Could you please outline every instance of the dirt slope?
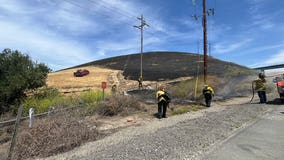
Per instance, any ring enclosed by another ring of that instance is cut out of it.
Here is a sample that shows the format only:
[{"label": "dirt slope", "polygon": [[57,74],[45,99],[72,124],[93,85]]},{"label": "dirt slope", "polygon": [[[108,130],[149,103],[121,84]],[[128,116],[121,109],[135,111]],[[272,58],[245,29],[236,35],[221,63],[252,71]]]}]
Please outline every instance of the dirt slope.
[{"label": "dirt slope", "polygon": [[[118,81],[117,76],[117,75],[119,71],[117,70],[110,69],[93,66],[85,66],[87,67],[82,67],[74,68],[48,74],[47,83],[48,87],[52,87],[57,88],[62,92],[72,92],[83,91],[89,89],[93,89],[97,90],[101,89],[101,83],[103,82],[107,82],[107,88],[108,92],[110,90],[110,86],[114,81]],[[90,71],[90,74],[82,77],[74,77],[73,74],[77,69],[86,69]]]},{"label": "dirt slope", "polygon": [[160,120],[154,119],[141,126],[133,126],[122,130],[110,136],[98,141],[89,143],[74,150],[66,153],[47,158],[48,160],[67,159],[73,160],[78,159],[99,159],[97,160],[110,159],[122,160],[127,159],[163,159],[167,160],[192,159],[199,159],[200,155],[209,150],[217,144],[225,139],[238,130],[246,126],[259,118],[263,114],[268,111],[270,111],[273,105],[245,104],[241,104],[239,103],[247,102],[248,98],[239,99],[231,100],[231,103],[214,103],[212,107],[207,109],[189,113]]}]

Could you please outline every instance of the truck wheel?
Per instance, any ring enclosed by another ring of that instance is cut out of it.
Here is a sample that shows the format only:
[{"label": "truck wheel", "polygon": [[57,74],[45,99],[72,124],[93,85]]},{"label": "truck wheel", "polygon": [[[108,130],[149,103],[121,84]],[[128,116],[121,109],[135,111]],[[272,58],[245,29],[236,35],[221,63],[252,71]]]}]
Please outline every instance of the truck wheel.
[{"label": "truck wheel", "polygon": [[284,103],[284,94],[280,94],[280,97],[281,103]]}]

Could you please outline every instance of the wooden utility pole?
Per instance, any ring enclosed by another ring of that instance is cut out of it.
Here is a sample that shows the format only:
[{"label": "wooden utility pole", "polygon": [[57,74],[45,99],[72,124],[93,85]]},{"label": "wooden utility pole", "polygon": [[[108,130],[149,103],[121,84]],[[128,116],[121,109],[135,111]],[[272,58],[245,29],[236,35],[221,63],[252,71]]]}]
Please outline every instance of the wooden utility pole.
[{"label": "wooden utility pole", "polygon": [[204,62],[204,84],[207,84],[207,21],[206,17],[207,13],[206,6],[206,0],[203,0],[203,37],[204,47],[203,45],[204,49],[204,60],[203,58]]},{"label": "wooden utility pole", "polygon": [[140,75],[139,79],[141,79],[141,83],[142,83],[143,77],[143,70],[142,72],[143,68],[142,69],[143,65],[142,61],[143,55],[143,34],[144,26],[148,26],[149,28],[149,26],[146,22],[142,14],[141,17],[137,17],[138,21],[139,19],[141,23],[140,22],[140,26],[133,26],[136,28],[140,29],[141,35],[141,44],[140,59]]},{"label": "wooden utility pole", "polygon": [[[203,11],[202,15],[195,15],[192,17],[196,20],[198,20],[201,16],[202,18],[203,34],[203,47],[204,55],[203,59],[204,65],[204,84],[208,83],[207,82],[207,67],[208,69],[207,64],[207,15],[210,16],[210,15],[214,15],[214,8],[208,9],[207,11],[206,6],[206,0],[203,0]],[[194,0],[193,3],[193,5],[196,5]]]}]

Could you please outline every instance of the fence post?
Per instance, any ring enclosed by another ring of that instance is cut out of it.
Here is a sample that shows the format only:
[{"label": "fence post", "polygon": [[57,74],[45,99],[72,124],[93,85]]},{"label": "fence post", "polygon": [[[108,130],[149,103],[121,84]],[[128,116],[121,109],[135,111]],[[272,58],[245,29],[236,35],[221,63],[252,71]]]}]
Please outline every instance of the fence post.
[{"label": "fence post", "polygon": [[21,104],[18,109],[17,117],[16,120],[15,124],[14,131],[10,146],[10,150],[9,151],[7,160],[11,160],[12,158],[12,156],[14,148],[16,142],[16,138],[19,124],[21,118],[23,107]]},{"label": "fence post", "polygon": [[30,108],[29,111],[29,117],[30,119],[29,128],[33,128],[34,116],[34,108]]}]

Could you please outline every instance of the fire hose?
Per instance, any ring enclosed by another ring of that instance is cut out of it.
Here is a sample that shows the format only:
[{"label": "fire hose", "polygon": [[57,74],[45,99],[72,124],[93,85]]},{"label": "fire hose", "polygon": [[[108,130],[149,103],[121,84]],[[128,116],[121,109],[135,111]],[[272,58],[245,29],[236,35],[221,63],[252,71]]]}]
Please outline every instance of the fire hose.
[{"label": "fire hose", "polygon": [[252,94],[253,92],[252,97],[249,103],[251,103],[254,98],[255,92],[254,86],[254,82],[252,82]]},{"label": "fire hose", "polygon": [[[240,103],[236,104],[230,104],[231,106],[234,105],[240,105],[245,104],[252,103],[253,99],[254,99],[255,93],[254,82],[252,82],[252,87],[251,85],[252,89],[252,96],[249,102],[247,102],[239,104]],[[215,102],[213,102],[221,106],[226,106],[228,105],[223,105],[219,103]]]}]

